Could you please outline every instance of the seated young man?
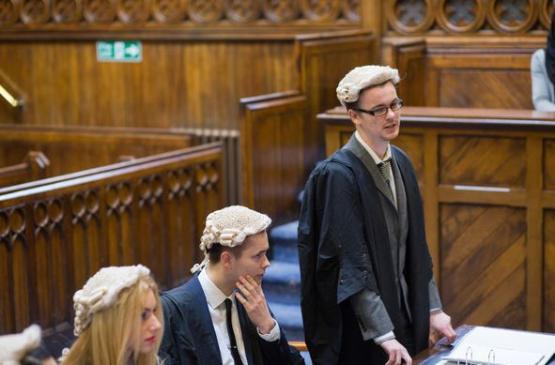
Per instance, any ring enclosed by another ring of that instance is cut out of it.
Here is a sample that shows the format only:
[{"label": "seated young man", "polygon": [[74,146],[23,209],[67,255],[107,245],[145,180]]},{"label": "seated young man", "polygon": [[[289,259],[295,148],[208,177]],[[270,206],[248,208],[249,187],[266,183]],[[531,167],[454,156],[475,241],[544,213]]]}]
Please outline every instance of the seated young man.
[{"label": "seated young man", "polygon": [[267,216],[242,206],[230,206],[207,215],[205,228],[201,239],[200,248],[205,254],[205,260],[191,270],[197,274],[185,284],[162,294],[162,303],[166,325],[160,350],[160,359],[166,364],[232,365],[287,364],[300,364],[305,363],[298,352],[290,347],[276,320],[272,317],[260,284],[265,271],[271,265],[266,255],[269,247],[266,231],[272,220]]}]

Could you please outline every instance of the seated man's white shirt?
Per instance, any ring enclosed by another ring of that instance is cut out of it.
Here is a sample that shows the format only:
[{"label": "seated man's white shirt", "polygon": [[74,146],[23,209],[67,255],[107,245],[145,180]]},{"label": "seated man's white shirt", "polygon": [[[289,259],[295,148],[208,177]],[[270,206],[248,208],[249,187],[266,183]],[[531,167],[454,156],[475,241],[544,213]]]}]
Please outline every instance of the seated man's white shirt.
[{"label": "seated man's white shirt", "polygon": [[[239,354],[244,365],[248,364],[245,350],[245,346],[237,310],[236,299],[234,294],[228,297],[211,281],[204,268],[198,277],[201,286],[206,297],[208,308],[217,339],[223,365],[233,365],[234,361],[232,356],[229,336],[227,331],[226,318],[225,299],[229,298],[232,302],[232,325],[235,335]],[[258,333],[265,341],[272,342],[280,339],[280,330],[276,320],[275,325],[269,334],[264,334]]]}]

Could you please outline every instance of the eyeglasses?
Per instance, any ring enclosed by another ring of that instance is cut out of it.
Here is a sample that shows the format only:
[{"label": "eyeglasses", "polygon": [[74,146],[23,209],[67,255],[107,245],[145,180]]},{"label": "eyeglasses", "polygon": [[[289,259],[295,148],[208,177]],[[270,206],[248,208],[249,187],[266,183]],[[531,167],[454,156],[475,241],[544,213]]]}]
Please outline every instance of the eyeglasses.
[{"label": "eyeglasses", "polygon": [[388,110],[389,109],[390,109],[395,112],[401,109],[403,105],[403,100],[399,98],[397,98],[388,106],[381,106],[374,108],[370,110],[366,110],[358,108],[354,108],[354,110],[372,115],[373,116],[383,116],[387,114]]}]

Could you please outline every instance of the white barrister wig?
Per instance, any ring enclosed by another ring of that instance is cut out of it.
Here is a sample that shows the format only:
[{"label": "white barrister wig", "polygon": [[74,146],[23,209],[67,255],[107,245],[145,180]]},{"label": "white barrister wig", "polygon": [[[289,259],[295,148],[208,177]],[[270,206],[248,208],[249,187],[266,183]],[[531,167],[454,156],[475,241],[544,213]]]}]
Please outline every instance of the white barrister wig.
[{"label": "white barrister wig", "polygon": [[37,325],[31,325],[22,332],[17,334],[13,334],[0,336],[0,365],[18,365],[25,355],[30,351],[35,349],[40,345],[41,337],[41,328]]},{"label": "white barrister wig", "polygon": [[74,326],[74,332],[75,336],[79,336],[88,326],[91,322],[94,314],[113,305],[117,300],[119,293],[124,289],[131,287],[142,278],[150,275],[150,270],[146,267],[142,265],[137,265],[133,266],[114,266],[101,268],[96,274],[89,278],[84,287],[76,292],[73,297],[75,313]]},{"label": "white barrister wig", "polygon": [[191,270],[194,273],[206,265],[207,261],[206,255],[213,245],[217,243],[223,246],[231,247],[235,247],[242,244],[248,236],[257,234],[266,230],[271,223],[271,219],[266,215],[240,205],[231,206],[212,212],[207,216],[204,230],[201,239],[200,248],[205,254],[205,260],[200,264],[195,264]]},{"label": "white barrister wig", "polygon": [[357,102],[360,94],[360,91],[369,87],[379,85],[389,81],[396,85],[400,80],[398,70],[388,66],[374,65],[367,65],[354,68],[348,73],[344,77],[339,83],[336,90],[337,97],[344,107],[347,103]]}]

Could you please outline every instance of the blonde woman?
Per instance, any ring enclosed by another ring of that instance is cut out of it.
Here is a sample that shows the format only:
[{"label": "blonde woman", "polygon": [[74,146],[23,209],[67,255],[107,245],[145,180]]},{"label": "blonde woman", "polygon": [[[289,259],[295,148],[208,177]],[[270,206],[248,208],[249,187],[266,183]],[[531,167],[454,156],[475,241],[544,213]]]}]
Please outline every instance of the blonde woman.
[{"label": "blonde woman", "polygon": [[163,318],[157,286],[150,274],[149,269],[141,265],[103,268],[90,278],[82,289],[74,294],[74,306],[76,311],[74,325],[74,333],[78,338],[69,351],[65,350],[61,364],[120,365],[136,364],[145,365],[158,364],[157,354],[163,330]]}]

